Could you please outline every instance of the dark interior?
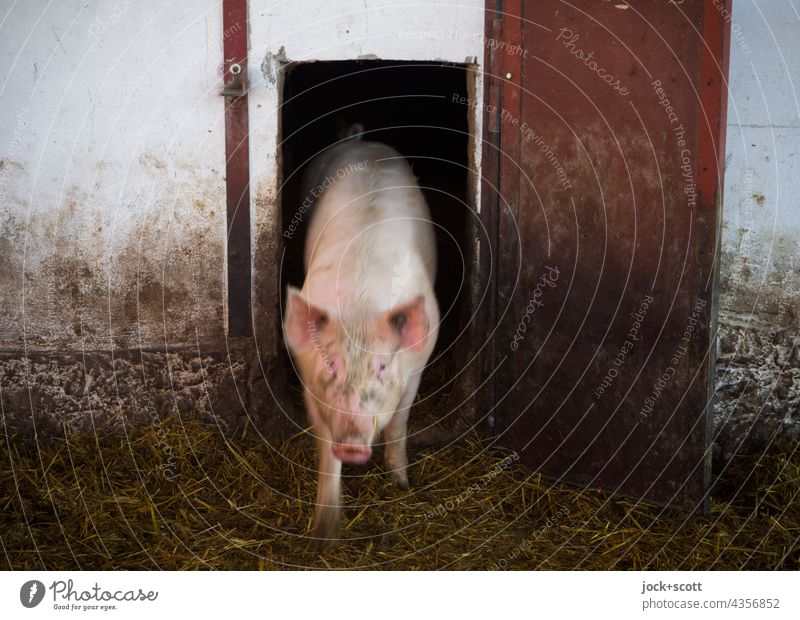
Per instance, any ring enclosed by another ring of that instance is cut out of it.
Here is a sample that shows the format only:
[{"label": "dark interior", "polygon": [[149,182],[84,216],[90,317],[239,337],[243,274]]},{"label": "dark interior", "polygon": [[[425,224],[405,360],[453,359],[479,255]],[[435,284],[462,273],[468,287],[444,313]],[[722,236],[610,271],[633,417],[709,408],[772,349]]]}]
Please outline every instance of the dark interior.
[{"label": "dark interior", "polygon": [[[311,159],[323,149],[341,139],[349,126],[359,122],[366,129],[362,139],[388,143],[409,160],[430,208],[436,231],[438,262],[436,294],[443,319],[430,367],[424,373],[409,432],[413,444],[442,444],[461,430],[466,410],[462,406],[469,382],[461,371],[466,365],[464,330],[470,319],[467,268],[471,263],[468,240],[468,226],[471,222],[469,158],[470,141],[467,98],[469,66],[430,62],[361,60],[301,63],[285,67],[280,120],[282,169],[281,205],[284,229],[298,211],[301,201],[303,171]],[[282,235],[284,246],[281,269],[281,291],[286,291],[286,284],[303,285],[303,249],[309,213],[290,239]],[[300,386],[295,374],[290,371],[288,388],[298,406],[302,402]]]},{"label": "dark interior", "polygon": [[[323,149],[341,139],[343,132],[355,122],[365,127],[364,139],[384,142],[394,147],[409,160],[429,205],[436,229],[438,261],[436,293],[443,318],[434,356],[435,365],[452,365],[456,342],[470,313],[463,306],[467,296],[467,268],[469,257],[466,241],[470,210],[468,195],[469,108],[464,102],[467,95],[467,67],[436,62],[383,61],[365,60],[302,63],[286,67],[281,111],[282,213],[285,227],[299,207],[303,172],[309,161]],[[304,277],[302,259],[307,216],[290,239],[283,235],[284,249],[281,277],[281,291],[289,284],[301,287]]]}]

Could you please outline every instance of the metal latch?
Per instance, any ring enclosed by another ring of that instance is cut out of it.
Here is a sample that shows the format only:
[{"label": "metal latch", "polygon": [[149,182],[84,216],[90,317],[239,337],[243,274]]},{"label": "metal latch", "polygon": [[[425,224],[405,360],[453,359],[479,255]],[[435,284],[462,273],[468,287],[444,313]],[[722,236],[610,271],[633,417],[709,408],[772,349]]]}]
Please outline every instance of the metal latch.
[{"label": "metal latch", "polygon": [[225,73],[226,79],[221,95],[227,97],[240,97],[245,95],[247,91],[246,78],[246,64],[243,60],[242,62],[233,62],[228,65],[228,69]]}]

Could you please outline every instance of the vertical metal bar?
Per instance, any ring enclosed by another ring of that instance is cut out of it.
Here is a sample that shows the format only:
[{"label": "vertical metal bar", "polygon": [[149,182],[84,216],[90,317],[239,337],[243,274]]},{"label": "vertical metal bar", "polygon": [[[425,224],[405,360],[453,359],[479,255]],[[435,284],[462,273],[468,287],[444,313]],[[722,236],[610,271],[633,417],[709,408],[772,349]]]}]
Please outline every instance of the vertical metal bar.
[{"label": "vertical metal bar", "polygon": [[[522,56],[517,54],[500,53],[496,63],[499,69],[500,99],[497,112],[500,129],[500,158],[499,177],[500,199],[498,214],[498,264],[509,273],[498,272],[498,320],[502,320],[502,315],[511,300],[514,282],[516,281],[520,255],[519,239],[516,234],[520,211],[519,198],[521,133],[518,128],[522,112]],[[519,0],[504,0],[503,11],[502,44],[510,49],[523,49],[523,3]]]},{"label": "vertical metal bar", "polygon": [[[716,208],[716,197],[723,187],[722,179],[724,168],[725,129],[727,106],[727,83],[730,31],[730,22],[725,19],[719,9],[712,3],[706,3],[704,10],[703,43],[701,62],[701,73],[700,92],[701,100],[700,123],[698,141],[698,160],[702,165],[697,172],[699,201],[700,207],[708,209],[713,212]],[[726,7],[730,15],[731,1],[727,0]]]},{"label": "vertical metal bar", "polygon": [[247,0],[223,0],[223,15],[225,102],[226,158],[227,236],[228,328],[229,336],[249,336],[252,332],[251,309],[251,252],[250,229],[249,162],[247,75],[248,33],[247,14]]},{"label": "vertical metal bar", "polygon": [[[485,293],[483,306],[479,309],[480,319],[472,322],[476,341],[486,333],[478,333],[478,326],[496,326],[497,291],[497,258],[498,236],[497,226],[499,203],[500,153],[501,149],[500,122],[501,94],[499,56],[495,46],[486,44],[484,58],[484,84],[486,104],[483,109],[483,135],[481,169],[481,217],[486,236],[481,238],[479,257],[479,287]],[[484,27],[485,37],[498,39],[502,36],[502,18],[503,0],[488,0],[486,4]],[[494,381],[490,380],[485,385],[478,403],[478,411],[487,412],[486,426],[490,433],[494,432],[495,422],[494,405],[496,401],[495,396]],[[481,355],[480,371],[477,384],[485,377],[491,377],[495,367],[495,344],[489,342]]]},{"label": "vertical metal bar", "polygon": [[[500,27],[491,35],[500,41],[486,47],[497,48],[492,67],[493,79],[498,87],[497,100],[490,103],[498,133],[497,198],[494,215],[494,229],[496,241],[492,259],[496,264],[494,293],[496,307],[493,325],[498,326],[498,335],[511,333],[506,328],[510,322],[508,312],[512,300],[514,285],[519,276],[520,240],[517,233],[520,209],[519,172],[520,150],[521,146],[519,126],[522,113],[522,55],[506,53],[499,51],[505,49],[522,49],[523,37],[523,3],[519,0],[505,0],[502,5]],[[507,381],[510,376],[507,371],[498,373],[494,389],[494,404],[502,403],[510,385]],[[502,364],[507,349],[499,350],[500,339],[496,338],[494,364]],[[507,422],[501,416],[496,422],[496,432],[501,433],[508,429]]]},{"label": "vertical metal bar", "polygon": [[[708,354],[708,395],[706,413],[706,447],[703,476],[705,490],[711,489],[711,475],[712,455],[710,444],[713,433],[713,410],[716,373],[716,353],[717,319],[719,303],[719,274],[721,250],[722,205],[724,182],[725,141],[726,137],[729,63],[731,22],[722,16],[732,14],[732,0],[725,0],[726,14],[710,3],[705,5],[703,32],[704,43],[701,62],[701,107],[698,143],[698,159],[701,168],[696,173],[700,209],[713,214],[710,221],[714,252],[711,270],[711,318]],[[703,501],[702,511],[707,514],[709,508],[709,499],[707,494]]]}]

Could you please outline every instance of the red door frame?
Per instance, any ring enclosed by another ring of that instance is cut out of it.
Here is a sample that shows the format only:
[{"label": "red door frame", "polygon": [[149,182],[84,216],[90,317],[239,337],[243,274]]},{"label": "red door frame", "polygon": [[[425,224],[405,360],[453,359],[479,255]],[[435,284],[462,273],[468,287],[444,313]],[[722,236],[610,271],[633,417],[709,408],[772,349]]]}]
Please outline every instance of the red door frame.
[{"label": "red door frame", "polygon": [[224,88],[222,94],[225,98],[226,187],[227,221],[227,266],[228,332],[231,337],[250,336],[252,332],[251,293],[251,243],[249,169],[249,134],[247,85],[248,31],[248,0],[223,0]]},{"label": "red door frame", "polygon": [[[481,246],[481,283],[495,301],[482,311],[483,324],[496,325],[500,324],[511,303],[520,261],[519,247],[500,240],[516,238],[520,211],[520,169],[518,164],[522,159],[520,132],[506,121],[521,118],[521,87],[532,88],[532,84],[524,84],[522,55],[499,52],[502,47],[496,44],[485,46],[485,93],[482,180],[482,217],[487,235]],[[727,14],[709,1],[704,3],[703,38],[699,85],[699,110],[700,126],[698,130],[696,174],[699,212],[714,218],[709,225],[717,230],[716,240],[719,244],[719,219],[721,215],[721,194],[723,185],[730,23],[724,16],[730,14],[731,0],[726,0]],[[523,15],[522,0],[486,0],[485,33],[489,40],[502,41],[506,49],[524,49],[523,34],[524,18],[533,19],[533,15]],[[711,416],[714,364],[714,346],[709,346],[709,360],[707,426],[703,431],[708,441],[711,435]],[[487,412],[501,406],[506,395],[493,383],[481,400]],[[504,360],[499,346],[486,356],[482,367],[485,378],[493,374]],[[711,343],[716,333],[716,290],[712,298]],[[703,478],[707,490],[710,476],[710,450],[706,450]],[[683,506],[706,511],[709,503],[706,496],[698,505],[684,501]],[[702,257],[708,252],[718,256],[718,248],[699,247],[694,250]],[[714,260],[712,276],[718,281],[719,261]],[[531,3],[524,11],[535,11],[536,4]]]}]

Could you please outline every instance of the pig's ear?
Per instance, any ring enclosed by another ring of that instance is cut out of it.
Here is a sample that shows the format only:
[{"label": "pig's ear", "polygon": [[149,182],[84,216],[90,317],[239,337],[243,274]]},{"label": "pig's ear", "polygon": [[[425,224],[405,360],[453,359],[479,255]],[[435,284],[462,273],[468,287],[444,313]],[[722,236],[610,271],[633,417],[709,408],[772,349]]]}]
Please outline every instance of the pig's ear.
[{"label": "pig's ear", "polygon": [[401,348],[410,349],[414,351],[419,351],[423,349],[427,341],[430,327],[425,305],[425,297],[421,295],[410,302],[394,308],[385,314],[385,320],[393,332],[400,337]]},{"label": "pig's ear", "polygon": [[330,313],[324,309],[315,306],[309,303],[298,289],[292,286],[287,286],[287,301],[284,322],[284,330],[289,349],[297,351],[305,351],[318,342],[321,334],[330,323]]}]

